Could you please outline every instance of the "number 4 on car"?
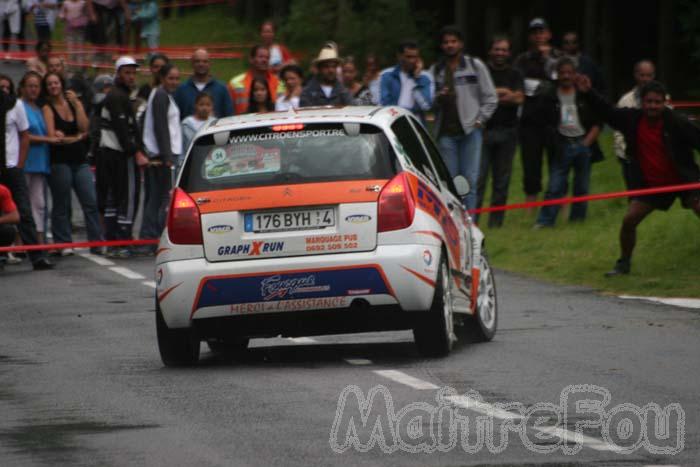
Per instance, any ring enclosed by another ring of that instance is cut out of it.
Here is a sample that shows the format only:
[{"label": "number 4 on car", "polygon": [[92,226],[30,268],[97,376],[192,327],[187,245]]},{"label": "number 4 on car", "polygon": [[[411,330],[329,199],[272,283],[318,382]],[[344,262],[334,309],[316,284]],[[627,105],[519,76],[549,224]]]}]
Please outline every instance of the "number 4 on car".
[{"label": "number 4 on car", "polygon": [[346,107],[342,108],[313,108],[286,112],[246,115],[217,120],[203,128],[193,141],[174,189],[166,228],[161,238],[156,261],[156,325],[160,354],[165,365],[190,365],[198,361],[201,341],[206,341],[213,352],[244,352],[251,337],[295,336],[412,329],[418,350],[425,356],[446,356],[459,338],[485,342],[493,338],[497,328],[497,304],[494,278],[485,253],[483,233],[471,222],[460,200],[470,189],[464,177],[451,178],[430,135],[411,114],[397,107]]}]

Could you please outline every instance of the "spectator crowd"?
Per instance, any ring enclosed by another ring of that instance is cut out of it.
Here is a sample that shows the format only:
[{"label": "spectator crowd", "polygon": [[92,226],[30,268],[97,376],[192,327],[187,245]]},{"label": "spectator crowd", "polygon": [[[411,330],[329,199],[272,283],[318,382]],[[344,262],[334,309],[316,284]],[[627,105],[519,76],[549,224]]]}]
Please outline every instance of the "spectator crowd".
[{"label": "spectator crowd", "polygon": [[[576,32],[565,32],[559,48],[553,46],[550,28],[542,17],[528,22],[529,48],[513,58],[510,38],[500,35],[493,38],[485,60],[465,53],[462,32],[448,25],[439,34],[440,59],[427,69],[422,61],[419,44],[408,39],[397,44],[396,65],[382,70],[373,55],[361,63],[352,57],[341,57],[337,43],[326,42],[305,73],[285,46],[277,42],[274,23],[267,21],[260,27],[260,42],[249,50],[247,70],[224,83],[212,75],[210,54],[204,49],[196,49],[191,55],[191,76],[181,83],[181,71],[158,49],[158,27],[147,23],[150,1],[128,2],[121,0],[65,0],[58,9],[46,0],[34,8],[53,9],[66,23],[66,41],[78,43],[90,25],[99,24],[102,31],[116,31],[119,44],[126,40],[120,27],[141,17],[140,35],[148,41],[150,81],[137,87],[139,63],[125,54],[115,62],[114,76],[102,75],[89,82],[79,74],[67,71],[61,58],[52,55],[49,40],[41,40],[16,91],[11,78],[0,75],[0,116],[7,130],[0,148],[0,246],[22,241],[26,246],[49,241],[48,226],[54,243],[71,243],[72,192],[82,207],[88,240],[129,240],[134,238],[133,226],[143,185],[143,213],[139,239],[157,239],[163,231],[172,181],[197,131],[213,119],[253,112],[286,111],[310,106],[395,105],[410,111],[433,132],[446,166],[453,176],[463,175],[473,188],[463,201],[467,210],[481,207],[486,197],[487,180],[491,178],[491,206],[506,205],[516,149],[520,146],[523,170],[522,188],[528,201],[536,201],[543,191],[545,200],[565,197],[571,184],[574,197],[588,194],[593,164],[604,157],[596,141],[605,123],[616,129],[615,152],[622,163],[622,172],[629,189],[698,182],[700,175],[692,150],[700,148],[700,130],[670,108],[666,89],[654,79],[654,63],[643,59],[632,70],[636,85],[613,107],[602,97],[607,92],[600,67],[580,49]],[[695,190],[632,198],[620,234],[622,255],[608,275],[629,273],[637,225],[654,209],[668,209],[677,197],[700,216],[700,195]],[[155,254],[154,246],[93,248],[91,252],[115,258]],[[538,210],[534,228],[554,227],[560,207],[551,204]],[[587,204],[581,201],[569,208],[569,222],[586,220]],[[42,251],[28,254],[36,270],[54,266]],[[487,224],[495,229],[504,225],[504,212],[492,212]],[[6,226],[16,224],[19,238],[12,236]],[[57,255],[73,254],[70,249],[62,249]],[[47,210],[47,185],[52,205]],[[542,174],[546,154],[548,175]]]}]

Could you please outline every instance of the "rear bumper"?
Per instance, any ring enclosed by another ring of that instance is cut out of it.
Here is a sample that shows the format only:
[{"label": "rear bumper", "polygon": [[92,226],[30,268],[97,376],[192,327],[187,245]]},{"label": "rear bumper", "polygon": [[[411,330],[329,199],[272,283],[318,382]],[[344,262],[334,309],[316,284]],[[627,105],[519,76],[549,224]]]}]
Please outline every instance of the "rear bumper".
[{"label": "rear bumper", "polygon": [[[251,319],[264,316],[280,318],[285,315],[297,315],[321,310],[328,315],[338,312],[360,315],[359,311],[370,305],[369,310],[382,310],[394,312],[427,310],[432,301],[440,256],[440,248],[432,245],[383,245],[370,252],[310,256],[212,263],[203,258],[180,260],[161,263],[156,266],[157,298],[166,323],[170,328],[182,328],[214,319],[248,317],[248,320],[231,319],[232,322],[256,322],[265,323],[265,319]],[[264,331],[264,325],[256,327],[256,335]]]}]

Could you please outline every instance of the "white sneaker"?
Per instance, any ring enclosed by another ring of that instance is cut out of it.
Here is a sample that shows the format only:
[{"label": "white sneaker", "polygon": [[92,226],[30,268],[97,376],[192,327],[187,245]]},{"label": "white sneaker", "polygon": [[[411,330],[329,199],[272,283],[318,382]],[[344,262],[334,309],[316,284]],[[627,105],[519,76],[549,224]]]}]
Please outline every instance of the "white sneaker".
[{"label": "white sneaker", "polygon": [[19,264],[22,262],[22,258],[15,256],[12,252],[8,252],[7,257],[7,261],[5,262],[9,265],[14,265]]},{"label": "white sneaker", "polygon": [[61,255],[62,257],[73,256],[74,254],[74,250],[71,248],[61,249]]}]

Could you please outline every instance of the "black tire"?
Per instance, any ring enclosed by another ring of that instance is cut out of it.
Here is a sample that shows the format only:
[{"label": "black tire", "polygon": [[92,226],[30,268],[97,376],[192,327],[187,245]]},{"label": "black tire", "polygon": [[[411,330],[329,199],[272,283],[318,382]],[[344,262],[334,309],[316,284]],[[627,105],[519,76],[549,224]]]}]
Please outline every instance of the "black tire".
[{"label": "black tire", "polygon": [[200,347],[200,341],[191,328],[179,329],[169,329],[163,317],[158,302],[156,305],[156,326],[158,346],[161,358],[165,366],[190,366],[195,364],[199,361]]},{"label": "black tire", "polygon": [[491,341],[494,337],[496,333],[498,321],[498,306],[495,279],[486,252],[482,251],[479,268],[480,268],[479,288],[477,292],[477,305],[474,315],[465,316],[463,323],[464,325],[460,336],[471,342],[482,342]]},{"label": "black tire", "polygon": [[227,355],[234,355],[243,353],[247,349],[249,342],[249,338],[239,337],[234,338],[211,338],[206,341],[208,346],[212,352]]},{"label": "black tire", "polygon": [[451,274],[443,251],[439,266],[434,295],[430,310],[422,314],[413,330],[415,342],[420,354],[427,357],[443,357],[449,354],[456,339],[454,332],[454,318],[452,306],[452,299],[450,286]]}]

